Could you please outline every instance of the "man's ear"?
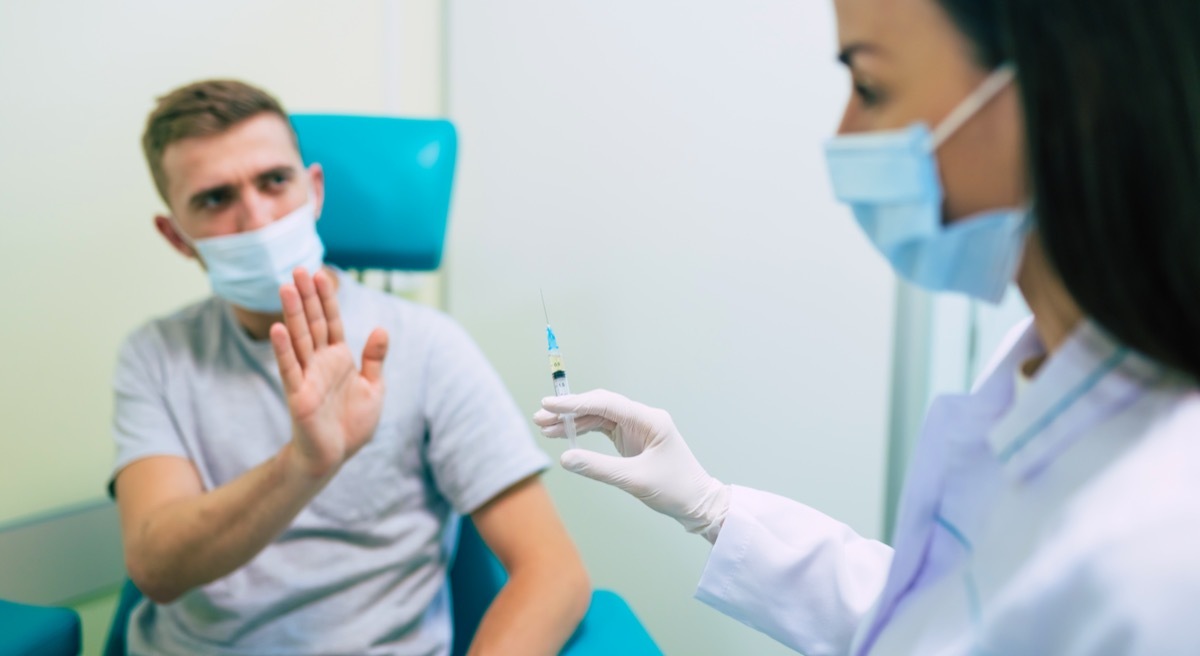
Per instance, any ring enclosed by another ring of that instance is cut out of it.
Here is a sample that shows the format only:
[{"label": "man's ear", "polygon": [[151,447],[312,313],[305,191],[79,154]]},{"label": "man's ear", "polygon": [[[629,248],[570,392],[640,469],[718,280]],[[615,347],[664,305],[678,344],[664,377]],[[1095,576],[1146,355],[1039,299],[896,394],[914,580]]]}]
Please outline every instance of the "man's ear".
[{"label": "man's ear", "polygon": [[319,221],[322,213],[324,197],[324,176],[323,169],[319,163],[313,163],[308,167],[307,171],[310,178],[310,186],[313,195],[312,199],[315,207],[315,215]]},{"label": "man's ear", "polygon": [[198,256],[187,240],[181,236],[174,222],[166,216],[157,214],[154,218],[155,227],[162,236],[176,251],[189,258],[198,260]]}]

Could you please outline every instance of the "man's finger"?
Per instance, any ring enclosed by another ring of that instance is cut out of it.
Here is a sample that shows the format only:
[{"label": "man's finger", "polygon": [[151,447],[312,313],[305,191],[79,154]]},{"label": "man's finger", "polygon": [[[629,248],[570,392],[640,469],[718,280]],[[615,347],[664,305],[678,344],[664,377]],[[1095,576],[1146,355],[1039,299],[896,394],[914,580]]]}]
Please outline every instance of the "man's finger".
[{"label": "man's finger", "polygon": [[344,331],[336,296],[336,291],[333,282],[324,270],[320,270],[314,277],[314,282],[323,307],[328,330],[328,342],[334,345],[344,340]]},{"label": "man's finger", "polygon": [[269,334],[271,343],[276,356],[277,363],[286,394],[294,392],[302,386],[303,380],[303,372],[297,360],[288,331],[282,324],[276,323],[271,326]]},{"label": "man's finger", "polygon": [[296,288],[300,295],[313,344],[314,349],[321,349],[328,343],[327,334],[326,316],[313,279],[303,267],[299,267],[293,273]]},{"label": "man's finger", "polygon": [[284,284],[279,291],[283,307],[284,320],[289,333],[298,363],[303,368],[307,366],[313,351],[312,339],[308,329],[308,325],[301,300],[298,292],[293,284]]},{"label": "man's finger", "polygon": [[381,380],[383,363],[388,351],[388,334],[383,328],[376,328],[370,335],[364,348],[362,358],[362,376],[372,383]]}]

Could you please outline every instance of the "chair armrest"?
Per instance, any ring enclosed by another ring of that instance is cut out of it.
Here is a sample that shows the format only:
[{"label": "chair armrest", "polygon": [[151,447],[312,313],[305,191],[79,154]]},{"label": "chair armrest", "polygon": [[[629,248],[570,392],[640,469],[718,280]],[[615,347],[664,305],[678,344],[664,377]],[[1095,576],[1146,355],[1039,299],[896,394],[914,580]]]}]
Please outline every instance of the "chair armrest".
[{"label": "chair armrest", "polygon": [[35,606],[0,600],[0,653],[13,656],[77,656],[81,648],[81,624],[78,614],[72,609]]},{"label": "chair armrest", "polygon": [[661,656],[662,653],[629,606],[619,595],[607,590],[597,590],[593,594],[589,609],[576,631],[560,653],[564,656],[604,656],[615,654],[626,656]]}]

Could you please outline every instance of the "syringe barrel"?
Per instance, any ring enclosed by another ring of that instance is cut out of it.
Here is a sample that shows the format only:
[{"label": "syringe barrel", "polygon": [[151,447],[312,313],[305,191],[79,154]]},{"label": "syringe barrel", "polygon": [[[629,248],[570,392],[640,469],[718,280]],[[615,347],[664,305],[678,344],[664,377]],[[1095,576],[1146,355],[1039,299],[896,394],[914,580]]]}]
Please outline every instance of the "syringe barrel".
[{"label": "syringe barrel", "polygon": [[565,370],[563,359],[560,353],[557,349],[552,349],[549,354],[549,361],[556,396],[562,396],[570,393]]},{"label": "syringe barrel", "polygon": [[561,355],[557,350],[554,350],[549,353],[549,360],[551,372],[556,373],[563,372],[565,369],[563,359]]},{"label": "syringe barrel", "polygon": [[553,380],[555,393],[556,396],[562,396],[570,394],[569,384],[565,375],[560,376],[554,376]]}]

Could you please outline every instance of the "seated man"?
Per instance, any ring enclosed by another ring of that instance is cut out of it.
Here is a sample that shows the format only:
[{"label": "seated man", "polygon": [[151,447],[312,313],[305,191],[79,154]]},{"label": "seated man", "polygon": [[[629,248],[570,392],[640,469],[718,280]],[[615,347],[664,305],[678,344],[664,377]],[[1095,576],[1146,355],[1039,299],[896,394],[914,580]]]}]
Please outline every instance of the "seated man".
[{"label": "seated man", "polygon": [[171,214],[154,218],[157,229],[177,252],[200,261],[215,295],[134,331],[121,348],[114,386],[116,458],[112,488],[119,506],[128,572],[147,597],[133,611],[127,633],[130,654],[443,654],[449,649],[451,632],[447,585],[447,530],[453,513],[468,514],[511,578],[488,610],[471,645],[473,653],[546,654],[558,652],[586,610],[591,592],[584,568],[538,477],[548,459],[534,444],[522,415],[477,347],[459,326],[441,313],[362,287],[344,273],[322,267],[323,249],[314,227],[324,199],[321,166],[303,167],[294,132],[281,106],[264,91],[233,81],[204,81],[161,97],[147,123],[142,145],[155,183]]}]

